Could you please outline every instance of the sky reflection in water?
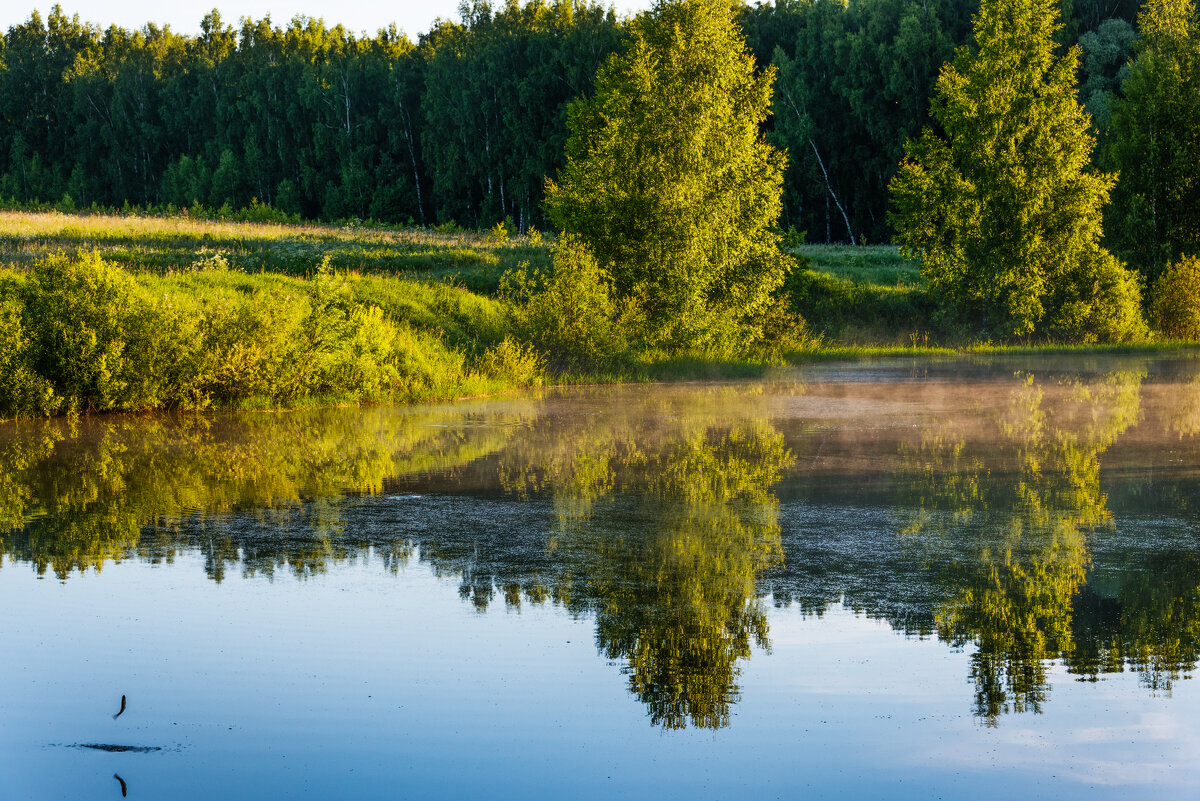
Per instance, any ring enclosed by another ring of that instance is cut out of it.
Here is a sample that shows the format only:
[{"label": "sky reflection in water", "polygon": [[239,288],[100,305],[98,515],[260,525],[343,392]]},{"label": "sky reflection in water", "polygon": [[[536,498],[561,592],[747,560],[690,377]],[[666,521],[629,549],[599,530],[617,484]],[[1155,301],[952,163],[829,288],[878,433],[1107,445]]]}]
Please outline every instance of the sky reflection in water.
[{"label": "sky reflection in water", "polygon": [[[1175,358],[977,359],[804,369],[760,384],[607,388],[414,409],[333,410],[204,418],[122,418],[0,425],[0,634],[8,656],[0,664],[0,764],[24,798],[119,797],[125,781],[131,797],[360,796],[563,793],[687,796],[742,793],[1009,794],[1021,790],[1071,797],[1127,794],[1131,788],[1194,789],[1199,710],[1189,678],[1200,655],[1200,360]],[[76,746],[99,744],[164,750],[124,754]],[[123,693],[130,710],[113,720]]]}]

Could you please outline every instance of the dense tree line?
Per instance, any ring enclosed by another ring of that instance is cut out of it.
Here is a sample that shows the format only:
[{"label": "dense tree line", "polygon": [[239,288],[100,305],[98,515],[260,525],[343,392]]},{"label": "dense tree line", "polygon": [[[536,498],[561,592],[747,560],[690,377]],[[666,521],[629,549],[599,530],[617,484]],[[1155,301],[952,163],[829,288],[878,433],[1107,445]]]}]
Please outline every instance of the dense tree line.
[{"label": "dense tree line", "polygon": [[613,12],[595,4],[565,0],[508,5],[494,13],[485,2],[463,7],[463,23],[441,21],[416,44],[390,27],[369,38],[301,16],[281,28],[267,20],[242,20],[239,29],[225,23],[216,10],[205,16],[198,36],[185,36],[150,24],[136,32],[113,26],[103,31],[55,8],[44,21],[35,11],[26,23],[10,28],[0,50],[0,195],[14,200],[109,205],[246,206],[253,200],[314,219],[355,217],[424,223],[454,219],[465,224],[485,224],[509,216],[521,223],[539,219],[542,181],[562,158],[566,101],[588,90],[599,63],[619,46],[624,31]]},{"label": "dense tree line", "polygon": [[[784,201],[784,222],[807,234],[809,241],[880,242],[891,238],[886,187],[904,153],[904,144],[932,122],[928,111],[940,70],[971,37],[973,15],[979,10],[979,0],[778,0],[745,8],[741,16],[748,43],[761,64],[773,63],[779,68],[772,136],[777,145],[788,149],[791,161]],[[1059,45],[1078,43],[1081,49],[1080,96],[1096,121],[1107,124],[1107,104],[1120,87],[1124,67],[1132,54],[1137,0],[1063,0],[1064,25],[1058,34]]]},{"label": "dense tree line", "polygon": [[[247,206],[252,200],[311,218],[357,218],[486,226],[509,216],[520,227],[542,224],[543,180],[563,166],[567,102],[590,91],[600,64],[629,41],[628,22],[590,0],[510,0],[501,8],[476,0],[461,7],[461,22],[441,21],[414,42],[390,27],[369,38],[301,16],[280,27],[268,18],[229,25],[215,10],[204,17],[199,35],[183,35],[150,24],[138,31],[91,26],[57,7],[9,29],[0,45],[0,196],[9,200],[108,205]],[[977,0],[780,0],[740,8],[739,21],[759,66],[776,65],[778,73],[770,138],[789,155],[782,224],[806,233],[810,241],[881,241],[889,238],[887,188],[907,141],[929,123],[928,104],[940,68],[969,37]],[[1061,35],[1083,48],[1081,98],[1100,121],[1131,52],[1136,4],[1130,0],[1078,0]]]}]

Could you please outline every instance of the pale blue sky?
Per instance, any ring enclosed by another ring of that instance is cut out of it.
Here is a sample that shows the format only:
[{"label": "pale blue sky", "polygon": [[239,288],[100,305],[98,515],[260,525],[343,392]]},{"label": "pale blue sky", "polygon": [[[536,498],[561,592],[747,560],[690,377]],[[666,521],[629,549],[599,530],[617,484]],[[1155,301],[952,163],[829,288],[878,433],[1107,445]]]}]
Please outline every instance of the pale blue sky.
[{"label": "pale blue sky", "polygon": [[[439,17],[458,20],[458,0],[352,0],[348,3],[331,0],[187,0],[173,3],[160,0],[63,0],[62,5],[66,13],[79,15],[82,20],[99,24],[103,28],[115,23],[128,28],[139,28],[147,22],[170,25],[178,33],[197,33],[201,18],[216,5],[225,20],[235,25],[240,17],[247,16],[257,19],[269,14],[274,22],[282,25],[298,14],[322,18],[331,26],[340,22],[351,30],[372,33],[392,22],[415,40],[418,34],[429,30],[433,21]],[[43,0],[3,0],[0,4],[0,29],[5,30],[28,19],[35,7],[44,18],[54,3]],[[607,0],[624,14],[650,7],[651,0]],[[503,6],[503,0],[494,0],[493,7]]]}]

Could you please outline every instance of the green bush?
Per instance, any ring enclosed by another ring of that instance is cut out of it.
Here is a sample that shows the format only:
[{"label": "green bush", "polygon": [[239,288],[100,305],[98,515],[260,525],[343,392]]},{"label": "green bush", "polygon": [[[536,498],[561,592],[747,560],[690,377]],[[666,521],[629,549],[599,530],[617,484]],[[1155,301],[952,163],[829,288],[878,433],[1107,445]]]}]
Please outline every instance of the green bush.
[{"label": "green bush", "polygon": [[262,397],[281,404],[308,397],[341,396],[376,400],[390,395],[405,384],[401,363],[406,349],[401,330],[376,307],[356,302],[346,277],[333,274],[325,265],[296,295],[280,297],[279,290],[268,286],[215,303],[204,313],[198,394],[223,402]]},{"label": "green bush", "polygon": [[282,224],[298,224],[301,216],[297,213],[290,213],[259,202],[257,198],[252,198],[250,205],[241,209],[231,216],[232,219],[242,222]]},{"label": "green bush", "polygon": [[1177,262],[1170,264],[1154,287],[1151,312],[1156,326],[1164,334],[1174,339],[1200,340],[1200,257],[1186,256]]},{"label": "green bush", "polygon": [[70,258],[61,253],[43,259],[34,266],[28,297],[28,317],[35,322],[36,349],[35,364],[38,374],[49,380],[70,407],[101,410],[151,408],[165,404],[167,392],[160,360],[171,357],[173,328],[157,303],[146,294],[129,274],[92,253]]},{"label": "green bush", "polygon": [[1066,273],[1055,287],[1047,304],[1045,332],[1058,341],[1086,343],[1106,342],[1121,343],[1144,340],[1149,333],[1141,310],[1141,290],[1136,274],[1128,270],[1113,256],[1105,251],[1098,251],[1077,270]]},{"label": "green bush", "polygon": [[509,230],[504,221],[499,221],[492,226],[489,232],[488,237],[489,241],[500,243],[504,243],[508,241],[509,237]]},{"label": "green bush", "polygon": [[330,272],[327,259],[309,285],[308,312],[298,338],[301,351],[295,368],[305,370],[295,388],[297,395],[347,394],[355,397],[375,399],[393,392],[402,384],[401,359],[403,335],[396,325],[387,319],[379,308],[357,303],[347,277]]},{"label": "green bush", "polygon": [[597,262],[588,246],[578,236],[565,234],[555,242],[552,257],[552,269],[548,274],[538,270],[507,273],[502,282],[502,293],[513,301],[513,327],[542,352],[550,355],[557,367],[607,366],[622,360],[627,352],[629,332],[637,327],[634,320],[619,311],[611,296],[611,276]]},{"label": "green bush", "polygon": [[280,402],[295,397],[298,381],[284,374],[284,365],[294,365],[299,355],[295,338],[302,324],[304,308],[298,303],[280,303],[276,293],[260,289],[239,299],[221,299],[206,310],[201,325],[203,347],[196,378],[197,391],[201,396],[224,403],[253,398],[267,398]]},{"label": "green bush", "polygon": [[37,374],[34,364],[36,349],[24,320],[25,305],[12,286],[0,279],[0,418],[16,415],[46,415],[56,410],[60,402],[48,381]]},{"label": "green bush", "polygon": [[[455,346],[441,333],[461,317],[463,340],[494,329],[484,309],[454,305],[461,292],[449,287],[432,287],[414,297],[415,284],[397,281],[381,299],[395,306],[395,299],[404,294],[413,307],[396,308],[407,313],[420,306],[430,317],[427,329],[414,326],[362,296],[379,294],[362,286],[363,280],[332,272],[325,262],[310,280],[271,275],[249,275],[215,264],[204,270],[161,276],[131,274],[93,253],[75,257],[55,255],[35,264],[28,278],[0,276],[0,415],[53,412],[59,408],[102,411],[219,405],[291,404],[308,398],[371,400],[447,397],[484,391],[498,383],[467,368],[467,351],[479,352],[502,337]],[[508,379],[531,383],[539,365],[526,353],[500,350],[491,357]]]},{"label": "green bush", "polygon": [[479,366],[487,375],[507,380],[517,386],[537,386],[541,384],[545,361],[533,347],[522,345],[509,336],[485,352],[479,361]]}]

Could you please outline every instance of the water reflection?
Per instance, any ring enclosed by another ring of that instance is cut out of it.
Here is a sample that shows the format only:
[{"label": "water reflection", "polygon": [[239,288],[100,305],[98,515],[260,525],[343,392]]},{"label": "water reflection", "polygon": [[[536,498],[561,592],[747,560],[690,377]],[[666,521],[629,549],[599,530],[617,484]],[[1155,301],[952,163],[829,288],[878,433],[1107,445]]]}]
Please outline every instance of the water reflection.
[{"label": "water reflection", "polygon": [[459,531],[433,530],[421,536],[422,555],[444,572],[461,571],[463,596],[484,610],[499,586],[509,607],[552,599],[574,614],[595,617],[597,649],[608,658],[624,662],[631,692],[646,705],[652,722],[667,728],[726,726],[737,695],[738,660],[750,657],[752,645],[768,649],[766,611],[755,589],[758,573],[782,560],[777,498],[770,492],[791,460],[781,433],[762,418],[764,395],[725,389],[648,400],[601,414],[552,415],[552,424],[534,427],[517,437],[495,466],[499,488],[516,497],[548,497],[552,513],[541,555],[497,547],[506,559],[487,558],[482,568],[478,541],[462,542]]},{"label": "water reflection", "polygon": [[346,492],[379,494],[385,479],[422,472],[452,470],[500,449],[527,408],[517,404],[483,424],[469,414],[446,409],[399,415],[378,408],[351,415],[334,411],[168,419],[140,418],[90,420],[75,428],[56,421],[9,425],[0,431],[0,545],[11,560],[32,563],[40,575],[48,571],[63,580],[74,571],[100,570],[105,563],[135,556],[156,562],[170,562],[178,549],[194,546],[197,537],[180,529],[185,520],[192,524],[236,511],[250,511],[271,532],[293,529],[304,535],[289,539],[286,551],[276,553],[273,539],[219,531],[204,539],[211,577],[220,581],[228,564],[240,564],[248,573],[270,573],[285,564],[300,575],[323,571],[328,563],[353,556],[358,545],[344,525],[338,501]]},{"label": "water reflection", "polygon": [[[597,646],[608,658],[626,660],[630,690],[647,705],[652,722],[668,728],[726,726],[737,691],[738,660],[750,657],[751,644],[768,649],[766,612],[756,593],[756,577],[763,569],[782,559],[777,499],[769,491],[790,459],[781,434],[759,419],[719,425],[692,414],[680,418],[679,430],[648,449],[635,430],[625,429],[602,450],[580,453],[581,469],[568,469],[563,483],[555,485],[555,504],[560,522],[550,547],[566,564],[567,591],[558,593],[573,612],[593,612],[597,622]],[[604,490],[610,500],[617,490],[639,498],[635,509],[623,511],[610,502],[597,509]],[[636,524],[612,525],[627,514]]]},{"label": "water reflection", "polygon": [[789,381],[761,385],[588,390],[536,398],[406,410],[369,409],[219,417],[85,420],[75,429],[57,422],[0,426],[0,549],[6,558],[62,580],[126,558],[169,564],[182,551],[201,551],[209,577],[222,582],[229,574],[310,577],[348,560],[370,559],[395,572],[415,558],[459,585],[461,597],[479,611],[550,603],[595,622],[597,651],[620,665],[653,724],[667,728],[726,726],[739,695],[740,667],[755,648],[769,650],[769,603],[816,615],[835,601],[911,634],[968,649],[974,714],[991,726],[1007,713],[1040,711],[1049,700],[1054,663],[1082,681],[1133,670],[1150,692],[1165,693],[1200,660],[1200,550],[1196,546],[1200,464],[1195,371],[1180,377],[1156,363],[1119,361],[1082,368],[1047,365],[950,367],[872,379]]},{"label": "water reflection", "polygon": [[925,433],[918,448],[902,448],[902,467],[911,477],[898,502],[914,511],[904,533],[940,555],[954,547],[955,559],[933,561],[929,578],[953,589],[949,597],[934,609],[937,636],[957,646],[975,643],[970,672],[975,684],[975,714],[992,723],[1003,712],[1040,711],[1048,692],[1047,668],[1052,660],[1074,654],[1073,602],[1090,566],[1087,536],[1112,520],[1100,483],[1100,456],[1139,418],[1141,373],[1117,372],[1086,381],[1076,379],[1055,382],[1049,399],[1046,384],[1032,375],[1021,375],[990,435],[975,436],[988,450],[987,458],[971,450],[960,419],[947,421]]}]

